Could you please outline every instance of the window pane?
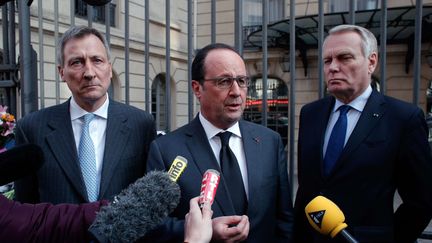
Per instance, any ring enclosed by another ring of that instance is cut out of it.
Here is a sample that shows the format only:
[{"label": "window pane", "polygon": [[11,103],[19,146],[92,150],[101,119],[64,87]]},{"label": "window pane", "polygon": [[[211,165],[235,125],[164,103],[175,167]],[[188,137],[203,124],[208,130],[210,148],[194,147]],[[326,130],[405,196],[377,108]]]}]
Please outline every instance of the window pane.
[{"label": "window pane", "polygon": [[[105,24],[105,6],[93,6],[93,21],[98,23]],[[78,17],[82,18],[87,19],[87,3],[86,3],[82,0],[75,0],[75,15]],[[109,5],[110,11],[110,26],[115,27],[115,11],[116,5],[113,0]]]},{"label": "window pane", "polygon": [[[287,145],[288,131],[288,87],[282,80],[273,78],[267,78],[267,109],[268,107],[267,127],[277,132],[281,135],[284,145]],[[261,115],[262,107],[263,87],[261,78],[254,78],[251,82],[248,92],[246,105],[244,113],[244,119],[255,123],[262,124],[262,119]]]}]

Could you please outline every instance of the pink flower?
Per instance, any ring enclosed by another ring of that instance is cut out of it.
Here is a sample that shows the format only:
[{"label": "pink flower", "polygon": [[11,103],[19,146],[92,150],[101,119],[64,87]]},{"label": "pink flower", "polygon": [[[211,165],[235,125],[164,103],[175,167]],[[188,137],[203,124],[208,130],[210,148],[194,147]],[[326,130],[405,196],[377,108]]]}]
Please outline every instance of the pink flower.
[{"label": "pink flower", "polygon": [[14,130],[16,121],[14,116],[8,113],[7,112],[8,107],[0,105],[0,152],[4,151],[2,150],[9,141],[14,138]]},{"label": "pink flower", "polygon": [[7,113],[8,106],[4,106],[0,105],[0,114],[4,114]]}]

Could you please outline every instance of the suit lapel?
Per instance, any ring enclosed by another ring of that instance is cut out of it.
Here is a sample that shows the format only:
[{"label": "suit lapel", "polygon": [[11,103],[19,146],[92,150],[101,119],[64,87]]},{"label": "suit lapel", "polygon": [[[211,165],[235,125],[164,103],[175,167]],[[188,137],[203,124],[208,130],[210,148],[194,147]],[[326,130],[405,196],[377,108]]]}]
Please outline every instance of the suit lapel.
[{"label": "suit lapel", "polygon": [[336,164],[334,169],[332,173],[337,170],[337,168],[347,161],[350,155],[359,145],[369,135],[371,131],[377,124],[385,112],[383,96],[376,91],[373,91],[367,102],[365,107],[350,137],[345,146],[340,158]]},{"label": "suit lapel", "polygon": [[128,143],[128,139],[131,129],[127,124],[128,118],[123,112],[116,102],[110,99],[108,110],[108,115],[106,131],[106,136],[104,153],[103,160],[102,176],[101,177],[99,198],[103,198],[105,192],[108,187],[117,165],[121,160],[121,156],[125,147]]},{"label": "suit lapel", "polygon": [[261,141],[262,140],[258,133],[253,129],[246,123],[244,121],[240,120],[239,124],[242,136],[243,146],[246,160],[248,177],[248,211],[252,212],[260,209],[254,209],[259,205],[255,203],[261,200],[255,200],[257,197],[262,196],[258,190],[262,181],[263,170],[262,168],[263,164],[261,159],[263,154]]},{"label": "suit lapel", "polygon": [[[197,116],[190,124],[189,130],[188,128],[185,135],[189,137],[186,143],[191,154],[193,158],[193,161],[200,172],[202,176],[207,169],[212,169],[216,170],[220,172],[221,171],[216,159],[213,153],[205,132]],[[225,215],[233,215],[235,214],[233,205],[230,198],[223,176],[221,176],[220,183],[218,187],[215,199],[215,204],[219,207],[221,212]]]},{"label": "suit lapel", "polygon": [[320,158],[319,166],[316,171],[320,171],[321,172],[321,176],[324,177],[324,164],[323,149],[325,137],[325,134],[327,127],[330,115],[332,111],[335,101],[334,97],[329,97],[323,100],[323,103],[324,101],[322,108],[320,105],[319,109],[315,110],[314,112],[316,120],[314,122],[318,125],[314,126],[309,126],[308,129],[317,129],[309,134],[313,134],[319,136],[319,139],[310,139],[313,141],[319,142],[320,144],[316,146],[320,148],[318,157],[316,158]]},{"label": "suit lapel", "polygon": [[59,165],[61,167],[71,183],[83,198],[87,200],[87,195],[81,172],[79,165],[75,142],[71,122],[69,108],[69,101],[62,104],[56,109],[53,112],[47,124],[52,130],[46,137],[46,141],[49,146],[51,151]]}]

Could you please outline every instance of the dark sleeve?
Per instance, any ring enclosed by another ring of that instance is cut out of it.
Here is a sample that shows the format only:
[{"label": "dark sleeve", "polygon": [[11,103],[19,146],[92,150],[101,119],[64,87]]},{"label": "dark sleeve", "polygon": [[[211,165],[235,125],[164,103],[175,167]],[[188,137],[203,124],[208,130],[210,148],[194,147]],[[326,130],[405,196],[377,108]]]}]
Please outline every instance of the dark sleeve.
[{"label": "dark sleeve", "polygon": [[401,139],[402,143],[398,156],[396,167],[397,188],[403,202],[399,207],[395,213],[395,239],[399,242],[415,242],[418,237],[428,224],[432,217],[432,160],[431,151],[427,140],[428,130],[423,113],[419,108],[407,121],[407,125],[404,129],[404,135]]},{"label": "dark sleeve", "polygon": [[[33,174],[21,179],[14,182],[15,196],[15,200],[20,202],[31,203],[36,203],[40,202],[38,190],[38,183],[36,173]],[[21,119],[21,121],[17,123],[17,128],[16,126],[15,133],[16,145],[31,143],[36,143],[33,141],[29,141],[25,132],[24,125]]]},{"label": "dark sleeve", "polygon": [[278,157],[279,159],[278,164],[279,174],[278,197],[278,201],[277,208],[278,206],[277,225],[277,234],[279,242],[291,242],[293,235],[293,209],[289,183],[288,179],[287,168],[287,162],[286,153],[280,136],[278,136]]},{"label": "dark sleeve", "polygon": [[2,242],[89,242],[90,236],[86,231],[95,218],[96,214],[100,207],[107,204],[107,201],[97,202],[78,205],[70,204],[64,204],[54,205],[46,203],[36,204],[23,204],[9,200],[0,194],[0,238]]}]

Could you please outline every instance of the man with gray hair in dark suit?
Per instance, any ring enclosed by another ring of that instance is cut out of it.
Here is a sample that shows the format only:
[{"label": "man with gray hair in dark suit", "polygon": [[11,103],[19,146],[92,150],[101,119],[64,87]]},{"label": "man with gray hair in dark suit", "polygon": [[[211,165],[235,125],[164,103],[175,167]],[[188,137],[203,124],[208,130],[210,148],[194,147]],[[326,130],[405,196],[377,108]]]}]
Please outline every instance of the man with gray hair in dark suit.
[{"label": "man with gray hair in dark suit", "polygon": [[16,200],[23,202],[79,203],[90,202],[102,199],[110,200],[123,189],[145,173],[147,154],[150,142],[156,137],[154,121],[150,114],[141,110],[115,101],[109,98],[107,91],[110,85],[112,76],[112,67],[108,45],[104,37],[100,32],[93,28],[82,26],[75,26],[66,31],[59,42],[58,69],[61,78],[67,85],[72,94],[71,98],[65,102],[30,114],[18,121],[16,132],[16,144],[31,143],[39,145],[43,150],[45,158],[44,166],[34,175],[16,182]]}]

